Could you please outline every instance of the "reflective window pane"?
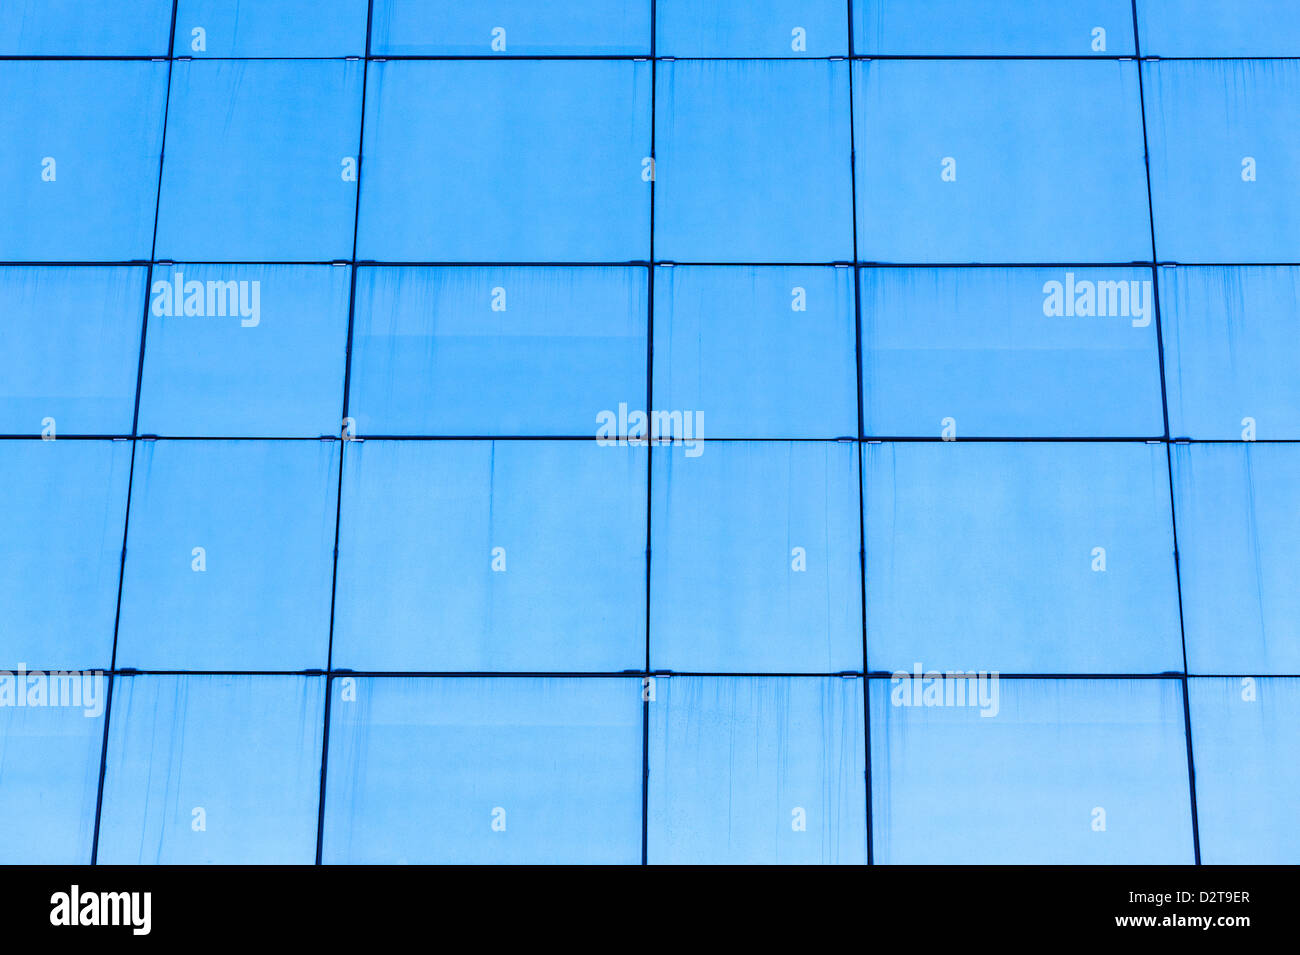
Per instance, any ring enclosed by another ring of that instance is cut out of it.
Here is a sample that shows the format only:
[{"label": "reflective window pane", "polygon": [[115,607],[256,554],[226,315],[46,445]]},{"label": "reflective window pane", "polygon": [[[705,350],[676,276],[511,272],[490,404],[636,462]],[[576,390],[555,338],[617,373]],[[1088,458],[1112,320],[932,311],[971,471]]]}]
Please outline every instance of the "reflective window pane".
[{"label": "reflective window pane", "polygon": [[874,861],[889,864],[1192,864],[1193,850],[1181,682],[1177,680],[989,680],[959,703],[955,692],[928,690],[928,683],[913,681],[872,680],[870,685]]},{"label": "reflective window pane", "polygon": [[1273,263],[1293,261],[1300,239],[1300,197],[1293,185],[1300,172],[1300,150],[1293,135],[1292,119],[1300,108],[1300,62],[1293,60],[1258,61],[1164,61],[1143,63],[1152,199],[1159,259],[1181,263]]},{"label": "reflective window pane", "polygon": [[175,63],[168,111],[167,160],[164,164],[157,233],[157,256],[180,261],[327,261],[351,258],[357,190],[355,169],[349,170],[359,144],[363,63],[337,61],[196,61]]},{"label": "reflective window pane", "polygon": [[627,401],[640,408],[646,391],[647,280],[645,268],[365,268],[358,272],[351,361],[350,413],[359,434],[401,435],[594,436],[599,412]]},{"label": "reflective window pane", "polygon": [[0,631],[0,670],[26,663],[34,668],[81,669],[111,666],[113,639],[131,458],[130,442],[66,440],[0,440],[0,485],[6,489],[6,518],[0,522],[0,605],[5,611]]},{"label": "reflective window pane", "polygon": [[1300,316],[1300,267],[1181,267],[1159,269],[1161,307],[1166,359],[1165,370],[1171,434],[1176,437],[1236,440],[1244,438],[1300,440]]},{"label": "reflective window pane", "polygon": [[1135,53],[1130,0],[1072,0],[1066,4],[1039,0],[851,0],[855,30],[853,51],[858,55],[968,55],[991,56],[1035,55],[1074,56],[1121,56]]},{"label": "reflective window pane", "polygon": [[372,64],[367,97],[358,254],[364,260],[429,262],[613,262],[645,259],[649,248],[649,165],[651,72],[648,62],[589,61],[488,61],[392,62]]},{"label": "reflective window pane", "polygon": [[6,130],[0,145],[0,261],[115,262],[150,258],[166,97],[167,64],[155,62],[45,61],[0,61],[0,101],[6,104]]},{"label": "reflective window pane", "polygon": [[[0,707],[0,865],[87,865],[91,858],[97,800],[107,682],[107,678],[82,675],[74,679],[81,690],[89,688],[92,705],[73,705],[17,706],[12,698]],[[0,670],[0,697],[17,692],[19,672]],[[49,673],[36,678],[47,688],[50,684]],[[27,673],[23,681],[31,692],[33,674]]]},{"label": "reflective window pane", "polygon": [[1198,822],[1202,860],[1205,864],[1296,864],[1300,859],[1300,835],[1295,826],[1295,794],[1300,787],[1300,770],[1294,756],[1300,745],[1300,679],[1219,678],[1189,680],[1189,698],[1196,771]]},{"label": "reflective window pane", "polygon": [[139,428],[141,433],[186,436],[316,437],[340,433],[350,286],[349,268],[326,266],[210,266],[178,263],[153,269],[144,367],[141,388]]},{"label": "reflective window pane", "polygon": [[862,269],[860,273],[863,426],[867,437],[938,437],[949,427],[957,437],[1130,437],[1162,435],[1164,431],[1153,283],[1150,270],[1069,268]]},{"label": "reflective window pane", "polygon": [[860,864],[866,861],[865,786],[862,680],[837,678],[674,678],[656,678],[650,713],[648,860],[651,864]]},{"label": "reflective window pane", "polygon": [[339,463],[339,441],[216,441],[163,440],[141,442],[136,455],[118,640],[117,665],[144,669],[253,670],[317,668],[325,665],[328,645]]},{"label": "reflective window pane", "polygon": [[477,0],[473,3],[431,3],[426,0],[375,0],[373,5],[372,54],[383,56],[418,56],[441,55],[484,56],[609,55],[650,54],[650,4],[645,0],[552,0],[543,4],[528,0]]},{"label": "reflective window pane", "polygon": [[1151,249],[1146,176],[1144,168],[1141,100],[1136,65],[1131,62],[935,60],[923,61],[883,60],[854,65],[859,259],[890,263],[974,263],[1126,262],[1150,260]]},{"label": "reflective window pane", "polygon": [[36,435],[53,424],[56,434],[130,434],[133,419],[140,336],[147,269],[123,267],[50,267],[0,267],[0,309],[8,346],[0,352],[0,433]]},{"label": "reflective window pane", "polygon": [[852,222],[846,212],[852,201],[847,65],[843,62],[743,61],[677,61],[659,65],[656,90],[655,251],[657,258],[681,262],[833,262],[853,259]]},{"label": "reflective window pane", "polygon": [[718,0],[705,4],[684,0],[656,0],[656,51],[660,56],[689,57],[824,57],[847,55],[847,18],[844,0]]},{"label": "reflective window pane", "polygon": [[1191,672],[1207,674],[1231,673],[1300,674],[1300,589],[1296,585],[1296,567],[1300,565],[1300,512],[1295,505],[1300,487],[1300,445],[1258,443],[1176,445],[1173,449],[1174,483],[1188,665]]},{"label": "reflective window pane", "polygon": [[407,442],[367,441],[348,445],[341,520],[334,639],[334,664],[362,671],[615,671],[640,668],[644,661],[644,627],[646,449],[605,446],[592,441]]},{"label": "reflective window pane", "polygon": [[255,3],[231,3],[227,0],[177,0],[174,56],[211,57],[323,57],[362,56],[366,51],[367,0],[259,0]]},{"label": "reflective window pane", "polygon": [[346,678],[334,679],[323,849],[325,863],[511,863],[634,864],[640,860],[641,824],[642,694],[640,678],[557,679],[539,678]]},{"label": "reflective window pane", "polygon": [[871,670],[954,669],[1033,673],[1156,673],[1183,669],[1165,448],[1141,443],[1036,443],[1014,444],[929,442],[865,445],[863,466],[868,650]]},{"label": "reflective window pane", "polygon": [[120,676],[114,690],[98,861],[107,864],[309,864],[314,861],[319,800],[325,678],[261,676]]},{"label": "reflective window pane", "polygon": [[702,445],[663,447],[652,450],[651,668],[695,672],[777,673],[862,671],[862,653],[856,458],[854,444],[836,442],[706,442]]},{"label": "reflective window pane", "polygon": [[857,428],[852,272],[847,268],[709,267],[682,266],[655,269],[654,404],[664,410],[703,412],[707,437],[750,438],[831,438],[854,435]]}]

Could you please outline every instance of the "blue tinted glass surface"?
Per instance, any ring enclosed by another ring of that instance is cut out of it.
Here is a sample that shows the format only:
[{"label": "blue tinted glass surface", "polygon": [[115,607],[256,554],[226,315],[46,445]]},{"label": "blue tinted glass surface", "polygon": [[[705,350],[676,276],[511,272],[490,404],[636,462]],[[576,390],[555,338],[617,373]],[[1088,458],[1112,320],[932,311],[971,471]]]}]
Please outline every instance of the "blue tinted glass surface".
[{"label": "blue tinted glass surface", "polygon": [[1300,53],[1300,9],[1290,0],[1135,0],[1143,55],[1201,57],[1246,57],[1295,56]]},{"label": "blue tinted glass surface", "polygon": [[318,57],[362,56],[366,51],[367,0],[259,0],[251,3],[226,0],[177,0],[174,52],[175,56],[212,57]]},{"label": "blue tinted glass surface", "polygon": [[1151,253],[1138,74],[1133,62],[1033,61],[890,61],[854,64],[859,258],[865,261],[927,263],[1129,262],[1147,260]]},{"label": "blue tinted glass surface", "polygon": [[654,404],[662,409],[703,411],[707,437],[839,437],[856,433],[856,386],[852,272],[848,268],[707,267],[681,266],[655,269]]},{"label": "blue tinted glass surface", "polygon": [[640,667],[644,660],[646,449],[603,445],[590,441],[413,442],[371,441],[347,445],[333,649],[336,664],[359,670],[428,671],[615,671]]},{"label": "blue tinted glass surface", "polygon": [[117,650],[117,665],[147,669],[256,670],[321,668],[327,657],[340,442],[300,441],[162,441],[141,442],[136,454]]},{"label": "blue tinted glass surface", "polygon": [[870,687],[874,859],[877,863],[932,864],[1191,864],[1193,853],[1182,693],[1179,680],[1006,680],[985,684],[987,705],[926,705],[924,684],[873,680]]},{"label": "blue tinted glass surface", "polygon": [[1201,439],[1239,440],[1253,425],[1255,438],[1300,440],[1300,286],[1300,268],[1294,267],[1183,267],[1159,269],[1162,326],[1165,339],[1165,371],[1171,435]]},{"label": "blue tinted glass surface", "polygon": [[845,56],[847,52],[847,15],[843,0],[728,0],[703,4],[687,0],[659,0],[654,6],[656,13],[656,51],[661,56],[688,57],[816,57]]},{"label": "blue tinted glass surface", "polygon": [[1300,589],[1296,585],[1296,567],[1300,565],[1300,510],[1295,506],[1300,489],[1300,444],[1185,444],[1173,448],[1174,484],[1188,665],[1191,672],[1211,674],[1227,673],[1300,674]]},{"label": "blue tinted glass surface", "polygon": [[0,138],[0,259],[7,261],[119,261],[149,258],[154,225],[168,65],[156,62],[0,61],[0,102],[6,103],[6,134]]},{"label": "blue tinted glass surface", "polygon": [[0,314],[7,347],[0,352],[0,433],[35,435],[42,431],[44,418],[53,418],[57,432],[64,434],[128,434],[132,424],[146,268],[4,267],[0,269]]},{"label": "blue tinted glass surface", "polygon": [[0,7],[0,55],[49,56],[165,56],[172,14],[172,0],[134,0],[130,3],[105,3],[98,0],[9,0]]},{"label": "blue tinted glass surface", "polygon": [[705,442],[694,456],[682,445],[652,450],[651,668],[696,672],[861,672],[862,657],[856,455],[853,444],[836,442]]},{"label": "blue tinted glass surface", "polygon": [[375,0],[371,51],[376,55],[432,55],[509,56],[648,54],[650,50],[650,4],[645,0],[553,0],[544,4],[528,0],[477,0],[473,4],[430,3],[425,0]]},{"label": "blue tinted glass surface", "polygon": [[651,65],[647,62],[582,60],[537,62],[397,61],[372,65],[367,94],[363,177],[357,254],[365,260],[442,262],[544,262],[623,261],[645,258],[649,248],[650,182],[642,179],[643,159],[650,156]]},{"label": "blue tinted glass surface", "polygon": [[[0,861],[126,862],[1079,862],[1300,861],[1292,834],[1300,661],[1300,341],[1299,12],[1283,0],[475,0],[137,0],[0,0],[0,485],[9,493],[0,535]],[[89,702],[28,702],[5,673],[23,668],[112,668]],[[893,675],[953,670],[902,708]]]},{"label": "blue tinted glass surface", "polygon": [[642,689],[640,678],[557,679],[535,678],[345,678],[333,680],[329,764],[323,847],[325,863],[637,863],[641,838]]},{"label": "blue tinted glass surface", "polygon": [[1300,196],[1293,184],[1300,175],[1300,149],[1291,121],[1300,107],[1300,61],[1263,60],[1259,61],[1164,61],[1143,63],[1150,163],[1151,195],[1160,260],[1187,263],[1263,263],[1292,261],[1300,244]]},{"label": "blue tinted glass surface", "polygon": [[645,268],[472,268],[428,269],[379,267],[359,271],[352,346],[350,414],[360,434],[559,435],[595,435],[597,413],[622,403],[644,404],[646,367],[647,281]]},{"label": "blue tinted glass surface", "polygon": [[655,256],[681,262],[826,262],[851,260],[853,254],[851,208],[852,200],[847,64],[843,62],[746,61],[677,61],[658,66],[656,100]]},{"label": "blue tinted glass surface", "polygon": [[656,678],[650,716],[647,858],[651,864],[864,863],[866,858],[865,779],[862,679],[824,678]]},{"label": "blue tinted glass surface", "polygon": [[1188,686],[1193,745],[1196,764],[1196,791],[1202,861],[1207,864],[1296,864],[1300,859],[1300,832],[1295,825],[1295,794],[1300,787],[1300,769],[1293,755],[1300,746],[1300,679],[1231,678],[1190,680]]},{"label": "blue tinted glass surface", "polygon": [[357,190],[354,171],[350,181],[347,163],[355,160],[359,141],[363,63],[338,61],[195,61],[174,64],[168,116],[167,154],[160,197],[157,248],[159,258],[194,261],[215,260],[325,261],[351,258]]},{"label": "blue tinted glass surface", "polygon": [[[86,865],[91,859],[100,766],[107,678],[82,683],[83,690],[89,685],[94,706],[72,706],[32,706],[0,705],[0,865],[35,864]],[[0,672],[0,694],[5,680],[17,681],[20,675],[13,671]]]},{"label": "blue tinted glass surface", "polygon": [[1158,436],[1163,429],[1154,286],[1150,270],[1064,267],[1007,269],[864,269],[860,271],[863,423],[866,435],[938,437],[951,417],[958,437],[1081,437]]},{"label": "blue tinted glass surface", "polygon": [[1134,51],[1133,26],[1129,0],[1071,0],[1067,2],[1044,2],[1040,0],[851,0],[854,25],[854,52],[858,55],[1055,55],[1059,56],[1132,55]]},{"label": "blue tinted glass surface", "polygon": [[153,675],[118,678],[114,693],[98,861],[107,864],[308,864],[314,862],[319,798],[325,681],[322,677],[266,676]]},{"label": "blue tinted glass surface", "polygon": [[997,670],[1014,673],[1156,673],[1182,669],[1182,662],[1166,454],[1161,445],[1064,443],[1001,444],[932,442],[867,445],[864,450],[864,509],[869,667],[873,670],[952,669]]},{"label": "blue tinted glass surface", "polygon": [[350,280],[348,268],[325,266],[213,266],[178,264],[156,267],[152,273],[146,350],[141,387],[139,431],[146,434],[197,436],[318,436],[340,432]]},{"label": "blue tinted glass surface", "polygon": [[0,622],[0,670],[25,663],[34,668],[75,668],[108,667],[112,661],[113,635],[131,454],[130,442],[62,440],[8,440],[0,442],[0,485],[6,489],[6,515],[0,523],[0,604],[5,610]]}]

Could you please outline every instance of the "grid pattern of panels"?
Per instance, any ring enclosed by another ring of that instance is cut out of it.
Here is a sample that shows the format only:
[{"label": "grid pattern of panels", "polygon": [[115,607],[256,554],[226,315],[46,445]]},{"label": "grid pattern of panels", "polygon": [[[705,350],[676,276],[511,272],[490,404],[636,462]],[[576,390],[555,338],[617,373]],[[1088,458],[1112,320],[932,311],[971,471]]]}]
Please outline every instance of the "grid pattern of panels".
[{"label": "grid pattern of panels", "polygon": [[0,7],[0,326],[0,483],[9,499],[0,531],[0,862],[1300,862],[1293,807],[1300,744],[1300,136],[1300,13],[1289,0],[506,0],[437,5],[416,0],[15,1]]}]

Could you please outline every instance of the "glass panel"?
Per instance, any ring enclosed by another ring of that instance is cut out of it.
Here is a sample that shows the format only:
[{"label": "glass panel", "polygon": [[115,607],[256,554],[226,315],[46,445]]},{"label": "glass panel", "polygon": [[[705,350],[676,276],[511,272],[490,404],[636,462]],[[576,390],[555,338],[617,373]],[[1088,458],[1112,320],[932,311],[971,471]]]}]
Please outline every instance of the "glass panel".
[{"label": "glass panel", "polygon": [[645,268],[365,268],[358,273],[352,346],[350,415],[360,434],[523,436],[528,435],[595,436],[599,412],[627,402],[640,409],[646,392],[647,277]]},{"label": "glass panel", "polygon": [[[0,765],[0,865],[87,865],[91,860],[108,679],[101,674],[54,675],[0,670]],[[45,693],[44,699],[64,705],[17,705],[17,694]]]},{"label": "glass panel", "polygon": [[1171,435],[1201,439],[1300,439],[1300,307],[1300,267],[1181,267],[1159,269],[1162,322],[1165,341],[1165,368]]},{"label": "glass panel", "polygon": [[864,713],[862,679],[824,678],[672,678],[656,678],[650,710],[648,862],[665,864],[862,863],[866,862]]},{"label": "glass panel", "polygon": [[325,863],[634,864],[641,858],[642,721],[641,679],[461,678],[344,678],[334,679],[323,847]]},{"label": "glass panel", "polygon": [[0,102],[7,104],[5,133],[0,143],[0,260],[12,262],[37,261],[63,262],[148,260],[152,249],[168,64],[155,62],[0,61]]},{"label": "glass panel", "polygon": [[655,269],[655,307],[654,404],[658,409],[704,413],[708,437],[829,438],[855,435],[857,428],[855,353],[852,274],[847,268],[681,267]]},{"label": "glass panel", "polygon": [[508,55],[513,56],[650,54],[650,2],[646,0],[551,0],[543,4],[532,0],[476,0],[472,3],[430,3],[426,0],[374,0],[372,54],[383,56],[463,55],[470,56]]},{"label": "glass panel", "polygon": [[[892,864],[1191,864],[1193,855],[1182,689],[1178,679],[1120,680],[982,680],[979,690],[968,680],[949,680],[939,691],[923,680],[872,680],[870,686],[874,862]],[[947,683],[969,685],[964,704]]]},{"label": "glass panel", "polygon": [[143,669],[286,670],[324,667],[328,648],[339,463],[338,441],[162,441],[141,442],[136,455],[118,640],[118,665]]},{"label": "glass panel", "polygon": [[656,50],[659,56],[690,57],[826,57],[847,55],[847,18],[844,0],[719,0],[706,4],[685,0],[656,0]]},{"label": "glass panel", "polygon": [[646,450],[601,446],[593,441],[515,442],[419,442],[369,441],[348,445],[340,536],[334,638],[334,664],[365,671],[616,671],[641,668],[644,662]]},{"label": "glass panel", "polygon": [[367,0],[258,0],[254,3],[231,3],[227,0],[177,0],[174,55],[196,57],[321,57],[362,56],[366,53]]},{"label": "glass panel", "polygon": [[939,437],[950,427],[957,437],[1087,437],[1162,436],[1164,431],[1153,283],[1149,269],[1038,268],[864,269],[860,271],[864,430],[868,436]]},{"label": "glass panel", "polygon": [[1300,109],[1300,62],[1284,60],[1246,61],[1167,61],[1143,63],[1150,162],[1150,181],[1159,259],[1182,263],[1280,263],[1294,260],[1300,244],[1300,196],[1293,184],[1300,175],[1300,154],[1292,120]]},{"label": "glass panel", "polygon": [[1133,55],[1134,49],[1132,13],[1129,0],[1072,0],[1066,3],[1037,0],[852,0],[854,27],[854,53],[860,55],[971,55],[994,56],[1033,55],[1078,56]]},{"label": "glass panel", "polygon": [[1137,0],[1136,9],[1143,54],[1170,57],[1269,57],[1295,56],[1300,46],[1300,10],[1292,0]]},{"label": "glass panel", "polygon": [[1300,674],[1300,589],[1296,585],[1296,569],[1300,564],[1300,511],[1295,507],[1300,486],[1300,444],[1186,444],[1174,447],[1173,457],[1184,623],[1189,671],[1204,674],[1235,673]]},{"label": "glass panel", "polygon": [[1166,453],[1162,446],[1139,443],[930,443],[868,444],[864,449],[864,507],[869,665],[873,671],[929,669],[994,670],[1013,673],[1157,673],[1183,669]]},{"label": "glass panel", "polygon": [[310,864],[314,861],[318,823],[325,678],[253,676],[151,676],[119,677],[115,687],[107,757],[98,861],[105,864]]},{"label": "glass panel", "polygon": [[25,663],[35,668],[108,668],[111,664],[131,454],[130,442],[65,440],[0,440],[0,486],[6,490],[6,517],[0,524],[0,600],[4,623],[0,630],[0,670]]},{"label": "glass panel", "polygon": [[130,434],[132,425],[147,268],[0,267],[0,314],[7,342],[0,354],[0,433],[36,435],[49,426],[44,419],[51,418],[57,434]]},{"label": "glass panel", "polygon": [[856,457],[852,442],[707,442],[692,449],[681,446],[653,450],[651,658],[654,668],[690,672],[786,673],[862,671],[861,592]]},{"label": "glass panel", "polygon": [[1295,793],[1300,790],[1300,766],[1294,756],[1300,749],[1300,680],[1236,677],[1219,679],[1191,679],[1188,684],[1196,776],[1198,824],[1202,861],[1206,864],[1295,864],[1300,861],[1300,832],[1295,825]]},{"label": "glass panel", "polygon": [[888,61],[854,64],[857,159],[858,245],[860,260],[896,263],[1116,263],[1150,260],[1151,248],[1138,75],[1133,62],[1037,61]]},{"label": "glass panel", "polygon": [[101,0],[8,0],[0,6],[0,56],[165,56],[172,17],[172,0],[134,0],[130,3],[106,3]]},{"label": "glass panel", "polygon": [[645,259],[649,248],[650,184],[642,178],[643,159],[650,156],[651,65],[625,61],[512,61],[495,63],[478,61],[396,62],[374,64],[368,87],[358,252],[362,259],[428,262],[613,262]]},{"label": "glass panel", "polygon": [[178,264],[154,268],[141,392],[140,433],[188,436],[315,437],[340,434],[350,286],[348,267],[218,266]]},{"label": "glass panel", "polygon": [[195,61],[174,64],[168,116],[167,160],[164,164],[157,237],[158,257],[183,261],[324,261],[348,259],[352,256],[357,188],[355,168],[349,169],[359,144],[363,63],[336,61]]},{"label": "glass panel", "polygon": [[851,184],[848,69],[846,62],[742,61],[680,61],[660,64],[657,71],[656,126],[655,254],[660,259],[682,262],[831,262],[852,260]]}]

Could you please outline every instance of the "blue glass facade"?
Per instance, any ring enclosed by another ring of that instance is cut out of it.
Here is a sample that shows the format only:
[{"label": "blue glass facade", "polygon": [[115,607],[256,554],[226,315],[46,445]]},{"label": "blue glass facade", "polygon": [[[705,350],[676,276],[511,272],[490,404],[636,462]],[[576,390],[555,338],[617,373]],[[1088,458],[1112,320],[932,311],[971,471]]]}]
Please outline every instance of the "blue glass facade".
[{"label": "blue glass facade", "polygon": [[805,0],[497,0],[457,4],[399,0],[137,1],[21,0],[0,5],[0,329],[0,482],[10,497],[0,532],[0,863],[1097,863],[1300,862],[1294,819],[1300,737],[1300,344],[1300,10],[1284,0]]}]

